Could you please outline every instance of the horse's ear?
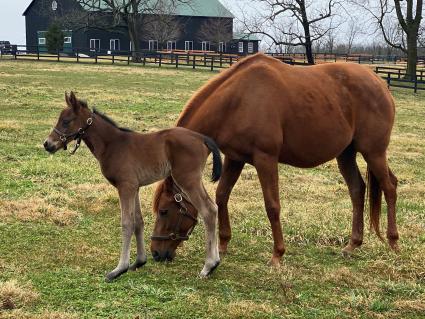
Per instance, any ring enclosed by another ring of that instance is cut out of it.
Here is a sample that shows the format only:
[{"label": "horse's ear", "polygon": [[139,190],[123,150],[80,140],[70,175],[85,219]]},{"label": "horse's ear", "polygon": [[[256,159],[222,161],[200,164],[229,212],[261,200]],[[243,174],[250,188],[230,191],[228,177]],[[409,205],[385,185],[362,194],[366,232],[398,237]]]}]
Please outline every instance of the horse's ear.
[{"label": "horse's ear", "polygon": [[81,107],[79,102],[74,92],[72,90],[68,98],[67,103],[70,107],[72,107],[75,113],[77,113]]},{"label": "horse's ear", "polygon": [[68,106],[71,106],[68,93],[66,91],[65,93],[65,101]]}]

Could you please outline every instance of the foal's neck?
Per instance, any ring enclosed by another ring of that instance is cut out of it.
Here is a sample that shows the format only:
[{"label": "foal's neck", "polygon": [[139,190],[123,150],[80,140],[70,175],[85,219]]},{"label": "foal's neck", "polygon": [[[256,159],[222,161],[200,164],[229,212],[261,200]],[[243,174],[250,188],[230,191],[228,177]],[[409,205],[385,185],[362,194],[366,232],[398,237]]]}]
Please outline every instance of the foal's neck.
[{"label": "foal's neck", "polygon": [[83,140],[97,160],[102,161],[105,151],[115,143],[119,142],[119,141],[122,136],[122,132],[117,128],[108,123],[103,119],[99,116],[95,116],[92,126],[88,129],[83,137]]}]

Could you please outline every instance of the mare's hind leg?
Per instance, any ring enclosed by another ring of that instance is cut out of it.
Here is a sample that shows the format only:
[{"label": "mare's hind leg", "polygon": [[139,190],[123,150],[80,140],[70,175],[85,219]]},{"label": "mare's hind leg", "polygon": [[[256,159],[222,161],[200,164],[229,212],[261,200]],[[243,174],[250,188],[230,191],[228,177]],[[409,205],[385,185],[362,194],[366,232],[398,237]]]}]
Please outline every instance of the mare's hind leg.
[{"label": "mare's hind leg", "polygon": [[218,266],[220,262],[218,247],[218,243],[216,231],[217,209],[217,205],[212,201],[207,192],[206,192],[201,180],[201,176],[196,176],[190,177],[179,174],[176,174],[172,176],[178,186],[188,198],[191,203],[198,211],[202,218],[203,218],[206,230],[206,252],[207,252],[205,264],[200,274],[201,277],[206,277],[212,273]]},{"label": "mare's hind leg", "polygon": [[229,217],[228,207],[228,203],[231,192],[240,175],[245,163],[232,160],[225,156],[222,174],[217,188],[216,195],[216,202],[218,206],[218,211],[219,233],[220,242],[219,249],[220,253],[226,253],[228,244],[231,238],[231,229]]},{"label": "mare's hind leg", "polygon": [[353,209],[352,230],[350,242],[348,244],[343,250],[344,255],[350,254],[355,248],[360,247],[363,241],[364,219],[363,215],[364,213],[365,189],[366,187],[356,162],[356,155],[357,153],[353,147],[349,146],[337,159],[339,169],[348,187],[352,203]]},{"label": "mare's hind leg", "polygon": [[388,227],[387,228],[387,238],[390,246],[394,251],[398,251],[398,246],[397,242],[399,238],[396,222],[396,208],[397,194],[396,190],[397,186],[397,179],[394,175],[389,168],[387,163],[386,154],[385,153],[381,154],[365,154],[365,159],[368,165],[370,170],[378,181],[380,187],[383,191],[387,205]]},{"label": "mare's hind leg", "polygon": [[135,229],[134,233],[136,238],[137,254],[136,261],[130,266],[130,270],[134,271],[141,267],[145,265],[147,261],[144,239],[144,224],[143,217],[141,212],[139,195],[138,191],[135,200],[135,211],[134,215],[135,223]]},{"label": "mare's hind leg", "polygon": [[254,161],[254,165],[257,171],[262,188],[266,211],[271,224],[273,240],[274,240],[273,254],[269,264],[276,266],[280,265],[280,260],[284,253],[285,249],[280,218],[280,201],[279,196],[278,173],[278,163],[277,159],[264,153],[256,154]]}]

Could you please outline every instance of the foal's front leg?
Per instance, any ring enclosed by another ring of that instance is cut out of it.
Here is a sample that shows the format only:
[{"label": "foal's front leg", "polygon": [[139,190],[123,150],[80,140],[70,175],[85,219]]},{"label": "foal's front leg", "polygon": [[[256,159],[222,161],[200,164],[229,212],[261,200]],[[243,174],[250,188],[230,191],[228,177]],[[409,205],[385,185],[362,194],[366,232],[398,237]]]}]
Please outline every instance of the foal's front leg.
[{"label": "foal's front leg", "polygon": [[122,241],[121,254],[119,262],[116,268],[111,272],[106,275],[106,281],[110,282],[118,277],[124,273],[128,271],[129,267],[130,253],[130,249],[131,237],[135,229],[135,221],[134,217],[135,213],[135,201],[137,193],[137,188],[125,186],[121,186],[123,187],[118,187],[119,197],[120,197],[121,215],[122,237]]}]

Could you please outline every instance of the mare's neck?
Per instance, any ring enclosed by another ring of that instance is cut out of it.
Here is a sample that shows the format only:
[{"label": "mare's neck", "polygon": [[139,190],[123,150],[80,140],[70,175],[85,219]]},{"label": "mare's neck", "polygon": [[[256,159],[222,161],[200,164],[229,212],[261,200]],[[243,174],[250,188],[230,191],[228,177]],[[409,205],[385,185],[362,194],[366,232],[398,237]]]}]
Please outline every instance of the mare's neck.
[{"label": "mare's neck", "polygon": [[106,150],[113,144],[118,142],[122,134],[122,132],[117,128],[108,123],[103,119],[99,116],[95,116],[92,124],[86,131],[82,139],[90,150],[97,160],[102,161],[104,155]]}]

